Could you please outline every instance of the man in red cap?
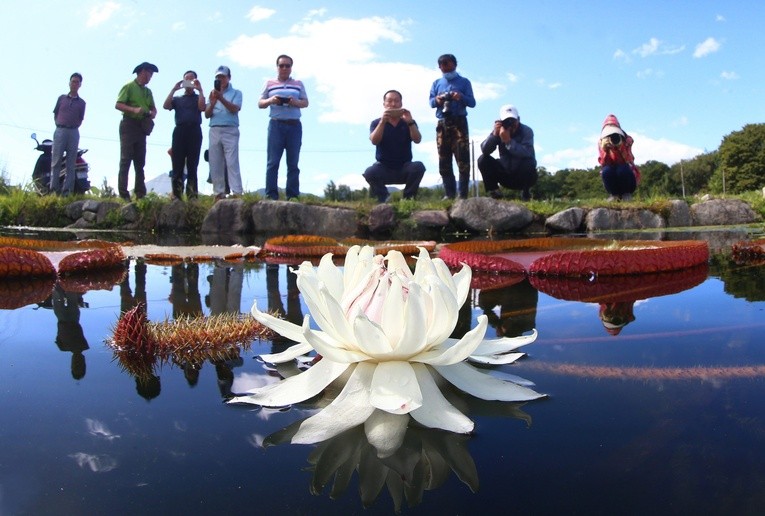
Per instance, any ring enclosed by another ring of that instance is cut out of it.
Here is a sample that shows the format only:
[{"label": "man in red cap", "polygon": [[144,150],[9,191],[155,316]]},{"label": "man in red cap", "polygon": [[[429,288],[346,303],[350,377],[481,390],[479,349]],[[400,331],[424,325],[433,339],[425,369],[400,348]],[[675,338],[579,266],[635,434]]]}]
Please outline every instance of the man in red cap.
[{"label": "man in red cap", "polygon": [[622,200],[630,201],[640,179],[639,169],[634,165],[634,157],[631,150],[633,139],[622,130],[618,120],[612,113],[604,119],[598,147],[599,151],[598,161],[601,166],[601,177],[605,188],[609,195],[608,201]]},{"label": "man in red cap", "polygon": [[133,73],[137,75],[135,79],[123,86],[119,93],[115,108],[123,113],[123,117],[119,127],[121,156],[120,157],[118,181],[118,192],[120,197],[130,203],[131,198],[128,189],[128,173],[131,162],[133,163],[135,178],[135,195],[137,199],[144,197],[146,192],[144,173],[146,150],[146,136],[151,133],[157,112],[151,90],[147,86],[154,73],[158,73],[158,68],[154,64],[143,62],[135,67]]}]

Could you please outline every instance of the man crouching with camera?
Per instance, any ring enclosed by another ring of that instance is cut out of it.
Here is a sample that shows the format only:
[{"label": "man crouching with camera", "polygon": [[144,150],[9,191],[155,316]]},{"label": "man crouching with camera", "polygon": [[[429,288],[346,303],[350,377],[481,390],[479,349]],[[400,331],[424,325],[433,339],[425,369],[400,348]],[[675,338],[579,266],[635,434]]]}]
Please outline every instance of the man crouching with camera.
[{"label": "man crouching with camera", "polygon": [[[512,189],[521,191],[521,199],[527,201],[531,199],[530,189],[537,181],[537,176],[533,130],[528,126],[520,123],[520,119],[517,109],[511,105],[505,105],[500,110],[499,120],[495,121],[493,130],[481,145],[482,154],[476,162],[482,175],[485,188],[489,196],[496,199],[502,199],[502,194],[499,185]],[[499,151],[499,159],[495,158],[491,155],[497,147]]]},{"label": "man crouching with camera", "polygon": [[621,127],[618,120],[613,114],[609,114],[603,122],[599,143],[599,154],[598,161],[601,166],[601,176],[605,189],[609,194],[608,201],[630,201],[640,179],[639,169],[634,165],[634,157],[631,150],[633,138],[625,133]]}]

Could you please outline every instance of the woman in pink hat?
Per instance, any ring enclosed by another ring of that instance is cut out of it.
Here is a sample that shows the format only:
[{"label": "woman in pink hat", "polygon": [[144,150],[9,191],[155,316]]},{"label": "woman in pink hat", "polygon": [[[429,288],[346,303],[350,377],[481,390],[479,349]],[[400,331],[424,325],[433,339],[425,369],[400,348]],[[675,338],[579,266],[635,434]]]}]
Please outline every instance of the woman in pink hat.
[{"label": "woman in pink hat", "polygon": [[603,122],[599,143],[599,154],[598,161],[601,166],[601,177],[605,188],[609,195],[608,201],[622,200],[630,201],[640,179],[639,169],[634,165],[634,157],[631,150],[633,138],[625,133],[620,126],[619,121],[613,114],[609,114]]}]

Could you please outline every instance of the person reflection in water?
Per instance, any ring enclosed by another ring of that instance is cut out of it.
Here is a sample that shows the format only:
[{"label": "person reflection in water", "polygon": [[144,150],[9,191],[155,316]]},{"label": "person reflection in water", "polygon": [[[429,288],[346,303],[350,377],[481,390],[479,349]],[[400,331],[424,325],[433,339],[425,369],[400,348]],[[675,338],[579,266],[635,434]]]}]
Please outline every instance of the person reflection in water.
[{"label": "person reflection in water", "polygon": [[76,380],[83,378],[86,372],[86,364],[83,352],[89,348],[82,327],[79,322],[80,316],[80,307],[85,306],[82,294],[64,291],[62,287],[57,282],[51,297],[53,310],[57,320],[57,332],[55,343],[61,351],[71,352],[71,376]]},{"label": "person reflection in water", "polygon": [[[203,315],[201,298],[198,286],[199,266],[195,263],[184,263],[171,266],[171,289],[169,300],[173,307],[173,319],[187,317],[191,318]],[[185,379],[190,387],[196,386],[199,379],[199,372],[202,366],[202,362],[187,361],[174,357],[173,360],[183,371]]]},{"label": "person reflection in water", "polygon": [[225,313],[241,314],[241,295],[243,280],[243,267],[240,265],[226,265],[216,264],[211,275],[207,277],[210,286],[209,295],[205,297],[206,305],[209,307],[211,315],[217,315]]},{"label": "person reflection in water", "polygon": [[198,286],[199,268],[198,264],[194,263],[187,263],[172,266],[171,273],[171,291],[169,300],[173,306],[173,318],[177,319],[184,316],[193,317],[199,316],[203,314],[202,309],[201,299]]},{"label": "person reflection in water", "polygon": [[[241,295],[243,283],[243,267],[239,265],[226,265],[216,264],[211,275],[207,277],[210,287],[209,295],[204,298],[212,316],[226,313],[241,314]],[[227,399],[233,396],[231,389],[234,377],[233,368],[243,365],[243,359],[237,354],[224,360],[217,360],[211,361],[215,367],[218,385],[222,398]]]},{"label": "person reflection in water", "polygon": [[[135,289],[135,295],[131,290],[129,278],[129,273],[125,275],[124,279],[120,285],[121,312],[125,313],[139,304],[143,304],[145,310],[147,301],[146,294],[146,272],[147,268],[145,263],[141,260],[137,260],[134,267]],[[129,261],[128,263],[128,272],[129,270]]]},{"label": "person reflection in water", "polygon": [[[300,295],[297,285],[297,275],[289,269],[297,269],[298,265],[290,265],[266,264],[266,282],[268,301],[268,308],[270,312],[279,316],[294,324],[302,326],[303,320],[303,314],[300,302]],[[279,273],[280,269],[284,270],[287,287],[286,291],[287,307],[286,312],[282,299],[282,294],[280,288]],[[276,343],[285,344],[284,350],[290,345],[292,345],[292,341],[285,338],[280,335],[276,334],[272,340]],[[282,348],[277,351],[283,351]]]},{"label": "person reflection in water", "polygon": [[627,324],[635,320],[633,309],[635,301],[622,301],[624,302],[601,303],[599,309],[599,317],[604,327],[609,334],[613,336],[617,336]]},{"label": "person reflection in water", "polygon": [[[535,320],[537,311],[538,291],[525,279],[520,282],[510,286],[498,289],[482,290],[479,295],[478,305],[487,316],[489,324],[496,329],[497,337],[517,337],[534,329],[536,325]],[[500,307],[498,316],[493,309],[498,306]]]}]

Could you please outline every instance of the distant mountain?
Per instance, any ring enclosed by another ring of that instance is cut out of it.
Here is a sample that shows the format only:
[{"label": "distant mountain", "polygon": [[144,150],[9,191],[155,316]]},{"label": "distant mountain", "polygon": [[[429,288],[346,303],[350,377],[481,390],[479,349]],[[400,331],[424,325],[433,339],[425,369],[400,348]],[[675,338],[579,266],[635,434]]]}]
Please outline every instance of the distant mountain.
[{"label": "distant mountain", "polygon": [[172,192],[172,184],[171,179],[168,173],[164,173],[150,180],[145,182],[147,192],[154,192],[158,195],[166,195]]}]

